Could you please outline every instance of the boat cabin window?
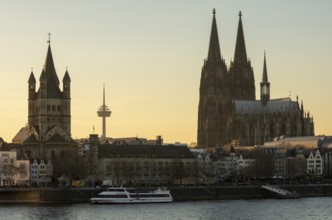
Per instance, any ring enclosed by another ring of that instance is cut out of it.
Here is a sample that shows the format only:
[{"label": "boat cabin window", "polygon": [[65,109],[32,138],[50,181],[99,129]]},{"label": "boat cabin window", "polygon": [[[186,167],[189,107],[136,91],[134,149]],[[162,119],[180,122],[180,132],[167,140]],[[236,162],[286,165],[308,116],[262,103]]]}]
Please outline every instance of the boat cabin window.
[{"label": "boat cabin window", "polygon": [[128,198],[128,196],[126,195],[103,195],[100,197],[105,198]]},{"label": "boat cabin window", "polygon": [[107,190],[110,192],[125,192],[125,190],[124,189],[120,189],[110,188]]},{"label": "boat cabin window", "polygon": [[129,195],[132,197],[134,196],[142,198],[157,198],[166,197],[170,197],[169,194],[133,194]]}]

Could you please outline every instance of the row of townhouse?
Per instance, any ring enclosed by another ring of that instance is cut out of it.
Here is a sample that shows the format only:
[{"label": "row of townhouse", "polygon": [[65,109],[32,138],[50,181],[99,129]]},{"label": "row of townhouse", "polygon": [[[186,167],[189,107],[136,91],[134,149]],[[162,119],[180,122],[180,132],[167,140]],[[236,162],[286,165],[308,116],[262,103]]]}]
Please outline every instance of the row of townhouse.
[{"label": "row of townhouse", "polygon": [[287,149],[279,148],[274,154],[274,159],[273,157],[274,165],[274,172],[275,176],[290,177],[302,177],[307,175],[314,176],[322,176],[324,173],[323,165],[324,159],[318,149],[314,150],[304,153],[301,151],[296,152],[296,155],[290,155]]},{"label": "row of townhouse", "polygon": [[45,186],[51,183],[53,174],[53,166],[51,161],[38,160],[36,159],[30,160],[19,158],[17,158],[17,153],[14,149],[13,151],[0,151],[0,186],[27,186],[31,185],[36,186]]},{"label": "row of townhouse", "polygon": [[324,159],[321,154],[319,150],[318,149],[316,150],[311,151],[309,156],[306,161],[307,169],[307,174],[311,175],[315,175],[320,176],[324,174],[324,169],[323,165]]},{"label": "row of townhouse", "polygon": [[[228,178],[234,178],[248,176],[248,177],[261,176],[290,177],[319,176],[326,175],[328,174],[324,170],[324,166],[329,167],[330,174],[332,174],[332,153],[322,155],[320,151],[316,149],[304,152],[302,151],[291,152],[287,149],[283,148],[274,148],[273,150],[269,149],[266,152],[256,148],[253,152],[249,153],[243,152],[236,152],[232,146],[229,153],[224,154],[214,152],[210,154],[203,152],[199,153],[198,157],[202,159],[202,172],[204,176],[214,176]],[[328,161],[329,163],[326,162],[326,155],[330,156]],[[266,172],[261,172],[263,168]]]},{"label": "row of townhouse", "polygon": [[241,153],[236,153],[233,147],[228,154],[221,155],[217,152],[210,154],[203,152],[197,154],[197,157],[202,159],[202,172],[203,176],[209,177],[214,176],[221,178],[231,178],[236,176],[248,174],[249,170],[255,166],[256,161],[254,158],[250,158],[246,155]]},{"label": "row of townhouse", "polygon": [[33,186],[48,186],[52,183],[53,177],[53,165],[51,161],[51,160],[36,159],[32,159],[30,162],[30,184]]}]

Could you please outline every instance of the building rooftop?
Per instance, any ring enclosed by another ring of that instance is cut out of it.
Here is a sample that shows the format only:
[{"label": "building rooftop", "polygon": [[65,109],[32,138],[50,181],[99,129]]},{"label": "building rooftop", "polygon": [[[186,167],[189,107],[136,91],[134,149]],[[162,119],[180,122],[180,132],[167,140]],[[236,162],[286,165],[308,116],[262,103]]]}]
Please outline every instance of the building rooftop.
[{"label": "building rooftop", "polygon": [[98,150],[98,154],[99,158],[120,157],[144,157],[165,158],[195,158],[187,146],[163,145],[112,145],[106,144],[104,145],[99,145]]},{"label": "building rooftop", "polygon": [[247,100],[234,100],[236,112],[237,113],[243,114],[248,113],[252,114],[255,113],[257,114],[268,113],[289,112],[291,110],[297,110],[299,106],[298,107],[298,102],[292,101],[291,98],[287,97],[288,98],[284,98],[269,100],[264,106],[260,100],[253,101]]}]

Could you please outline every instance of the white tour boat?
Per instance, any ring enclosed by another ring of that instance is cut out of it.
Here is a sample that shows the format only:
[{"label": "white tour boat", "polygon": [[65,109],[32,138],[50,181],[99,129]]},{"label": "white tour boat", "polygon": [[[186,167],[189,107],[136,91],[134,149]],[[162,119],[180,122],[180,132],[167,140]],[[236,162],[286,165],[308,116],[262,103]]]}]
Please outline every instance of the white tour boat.
[{"label": "white tour boat", "polygon": [[173,200],[172,195],[171,197],[170,191],[164,188],[159,188],[155,190],[151,191],[143,192],[133,189],[131,189],[123,187],[112,187],[105,191],[104,191],[98,194],[98,196],[90,198],[90,201],[94,204],[113,204],[136,203],[161,203],[172,202]]}]

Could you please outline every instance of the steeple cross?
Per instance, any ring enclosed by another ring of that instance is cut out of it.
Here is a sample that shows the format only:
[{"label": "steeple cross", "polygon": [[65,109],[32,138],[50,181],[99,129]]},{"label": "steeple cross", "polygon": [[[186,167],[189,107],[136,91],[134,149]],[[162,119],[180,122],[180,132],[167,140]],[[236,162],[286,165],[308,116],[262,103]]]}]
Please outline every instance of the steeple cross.
[{"label": "steeple cross", "polygon": [[47,43],[50,44],[51,40],[50,42],[51,33],[48,33],[48,39]]},{"label": "steeple cross", "polygon": [[216,13],[215,7],[213,10],[213,15],[217,14]]}]

